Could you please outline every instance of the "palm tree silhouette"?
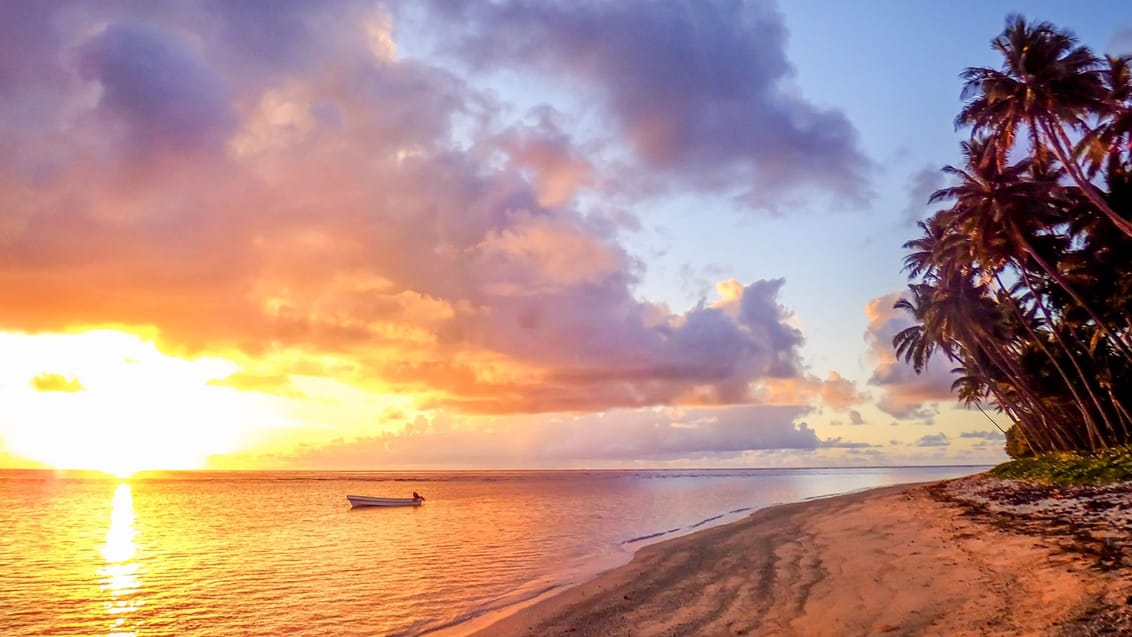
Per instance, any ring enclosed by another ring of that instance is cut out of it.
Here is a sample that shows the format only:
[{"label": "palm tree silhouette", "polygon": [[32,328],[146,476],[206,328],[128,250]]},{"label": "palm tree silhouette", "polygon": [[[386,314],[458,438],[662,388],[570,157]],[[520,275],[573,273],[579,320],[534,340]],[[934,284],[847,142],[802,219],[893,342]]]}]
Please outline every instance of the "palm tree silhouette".
[{"label": "palm tree silhouette", "polygon": [[985,136],[995,147],[994,159],[1003,164],[1014,145],[1019,129],[1025,127],[1034,156],[1043,162],[1048,151],[1053,153],[1071,178],[1098,210],[1128,236],[1132,236],[1132,223],[1114,211],[1072,158],[1074,146],[1064,128],[1086,133],[1088,117],[1107,114],[1111,109],[1101,71],[1102,62],[1087,47],[1079,46],[1074,35],[1047,22],[1029,24],[1021,15],[1010,15],[1004,32],[993,41],[992,47],[1003,56],[1002,68],[970,67],[960,74],[965,83],[961,97],[967,102],[956,119],[957,126],[972,126],[972,136]]}]

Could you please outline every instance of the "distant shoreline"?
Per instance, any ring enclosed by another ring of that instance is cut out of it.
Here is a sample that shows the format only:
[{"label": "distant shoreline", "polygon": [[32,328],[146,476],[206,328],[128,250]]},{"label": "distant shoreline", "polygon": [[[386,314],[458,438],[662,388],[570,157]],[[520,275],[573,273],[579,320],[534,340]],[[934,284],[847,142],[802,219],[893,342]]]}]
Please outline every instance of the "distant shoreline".
[{"label": "distant shoreline", "polygon": [[[981,475],[951,481],[898,485],[759,509],[742,520],[655,543],[639,549],[631,562],[581,584],[487,616],[499,620],[487,626],[483,618],[466,626],[476,637],[714,635],[926,635],[959,634],[1002,635],[1036,634],[1075,635],[1089,627],[1132,625],[1132,614],[1123,606],[1132,584],[1107,567],[1090,546],[1087,526],[1018,514],[1017,505],[1010,483],[990,480]],[[1081,516],[1096,507],[1094,491],[1054,497],[1079,499]],[[1120,489],[1103,497],[1123,504],[1132,511],[1132,495]],[[1132,546],[1130,526],[1114,541]],[[987,496],[1004,499],[1001,511]]]},{"label": "distant shoreline", "polygon": [[217,468],[207,467],[195,469],[145,469],[137,471],[126,478],[99,470],[86,468],[56,468],[44,466],[16,466],[0,467],[0,473],[51,474],[65,477],[86,478],[101,478],[109,480],[143,479],[168,475],[265,474],[327,474],[338,475],[371,474],[409,474],[418,475],[441,474],[499,474],[565,472],[584,473],[607,472],[685,472],[776,471],[864,470],[931,469],[987,469],[995,465],[981,464],[940,464],[936,465],[844,465],[781,467],[643,467],[621,468],[614,467],[588,468],[423,468],[308,469],[304,468]]}]

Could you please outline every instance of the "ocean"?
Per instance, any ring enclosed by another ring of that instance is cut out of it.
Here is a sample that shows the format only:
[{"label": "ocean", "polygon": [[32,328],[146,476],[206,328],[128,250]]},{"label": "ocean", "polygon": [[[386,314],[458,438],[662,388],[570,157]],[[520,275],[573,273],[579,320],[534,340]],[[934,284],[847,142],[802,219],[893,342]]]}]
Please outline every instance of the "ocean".
[{"label": "ocean", "polygon": [[[978,472],[982,467],[913,467],[905,468],[446,472],[155,472],[123,480],[92,474],[13,470],[0,472],[0,634],[7,636],[76,635],[116,636],[375,635],[448,637],[463,634],[524,603],[629,561],[638,547],[744,517],[756,508],[883,485],[951,478]],[[428,499],[421,508],[349,509],[346,494],[407,497],[415,490]]]}]

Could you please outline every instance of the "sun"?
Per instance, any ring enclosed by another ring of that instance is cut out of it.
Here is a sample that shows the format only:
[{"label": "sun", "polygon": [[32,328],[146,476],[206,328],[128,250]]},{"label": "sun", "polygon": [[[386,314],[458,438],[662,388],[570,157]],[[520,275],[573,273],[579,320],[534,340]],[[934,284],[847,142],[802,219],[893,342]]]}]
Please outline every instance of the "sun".
[{"label": "sun", "polygon": [[0,418],[0,434],[10,453],[61,468],[90,469],[125,477],[144,469],[200,469],[210,455],[234,451],[249,427],[270,422],[272,415],[266,397],[208,383],[237,371],[238,365],[220,358],[183,359],[161,353],[154,344],[132,334],[111,330],[99,330],[76,334],[35,335],[0,333],[0,350],[7,354],[0,362],[0,399],[6,407]]}]

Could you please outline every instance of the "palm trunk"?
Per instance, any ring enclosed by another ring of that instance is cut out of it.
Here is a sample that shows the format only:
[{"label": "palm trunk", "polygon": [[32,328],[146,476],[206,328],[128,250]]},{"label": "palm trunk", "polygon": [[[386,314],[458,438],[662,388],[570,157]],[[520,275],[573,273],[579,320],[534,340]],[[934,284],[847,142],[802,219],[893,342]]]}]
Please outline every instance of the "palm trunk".
[{"label": "palm trunk", "polygon": [[[1040,256],[1016,225],[1012,221],[1007,223],[1011,232],[1029,256],[1034,259],[1042,270],[1078,304],[1110,339],[1126,358],[1132,361],[1132,351],[1126,343],[1113,332],[1100,318],[1095,312],[1048,262]],[[1024,263],[1019,268],[1024,271]]]},{"label": "palm trunk", "polygon": [[976,407],[984,417],[994,425],[999,431],[1005,435],[1006,431],[997,421],[995,421],[982,407],[977,400],[974,403]]},{"label": "palm trunk", "polygon": [[1123,437],[1118,443],[1127,445],[1132,438],[1132,432],[1131,434],[1127,425],[1132,422],[1132,417],[1113,393],[1111,387],[1106,384],[1105,390],[1109,396],[1111,401],[1116,407],[1123,432]]},{"label": "palm trunk", "polygon": [[1000,344],[994,338],[986,338],[980,329],[978,334],[971,334],[971,342],[988,355],[992,364],[1007,378],[1021,397],[1028,405],[1028,409],[1040,415],[1046,422],[1045,428],[1047,434],[1061,439],[1061,443],[1066,449],[1076,444],[1069,439],[1064,431],[1060,420],[1038,396],[1030,389],[1029,384],[1025,381],[1025,377],[1009,355],[1002,353]]},{"label": "palm trunk", "polygon": [[[1005,413],[1020,431],[1027,445],[1036,452],[1056,450],[1057,445],[1051,443],[1048,433],[1050,428],[1043,422],[1034,422],[1035,415],[1024,410],[1012,400],[1005,396],[997,386],[997,381],[991,380],[988,384],[988,388],[1000,410]],[[975,368],[982,368],[976,362]]]},{"label": "palm trunk", "polygon": [[[1027,391],[1017,376],[1004,368],[1002,363],[993,356],[976,333],[970,332],[964,334],[953,334],[950,338],[958,347],[958,351],[944,349],[947,359],[977,371],[980,376],[986,380],[989,391],[994,394],[995,400],[1001,410],[1005,411],[1024,434],[1028,445],[1037,451],[1050,450],[1069,447],[1063,435],[1057,435],[1061,442],[1054,442],[1052,434],[1056,433],[1056,427],[1049,422],[1052,416],[1044,405]],[[1019,396],[1016,400],[1012,400],[1005,395],[999,387],[999,377],[1006,377]],[[990,363],[998,370],[998,374],[991,374],[984,364],[980,362],[978,354],[980,350],[986,353]],[[998,345],[991,340],[991,347]]]},{"label": "palm trunk", "polygon": [[[1076,163],[1067,156],[1066,149],[1072,145],[1060,124],[1043,119],[1042,128],[1051,143],[1051,147],[1057,157],[1071,177],[1089,200],[1115,225],[1128,236],[1132,238],[1132,223],[1115,212],[1098,192],[1096,187],[1083,175]],[[1031,121],[1031,127],[1035,122]]]},{"label": "palm trunk", "polygon": [[[1052,363],[1072,396],[1084,420],[1092,441],[1099,446],[1104,446],[1103,439],[1088,409],[1087,405],[1067,373],[1057,359],[1049,350],[1042,340],[1030,326],[1011,296],[1011,306],[1023,327],[1033,341]],[[1088,379],[1081,369],[1072,353],[1057,332],[1053,330],[1056,340],[1073,364],[1093,403],[1105,421],[1106,427],[1115,432],[1104,411],[1088,383]],[[1035,293],[1035,301],[1052,328],[1053,323],[1048,310]],[[1022,274],[1025,285],[1034,291],[1027,272],[1023,270]],[[1005,290],[1000,278],[996,273],[995,278],[1001,289]]]}]

